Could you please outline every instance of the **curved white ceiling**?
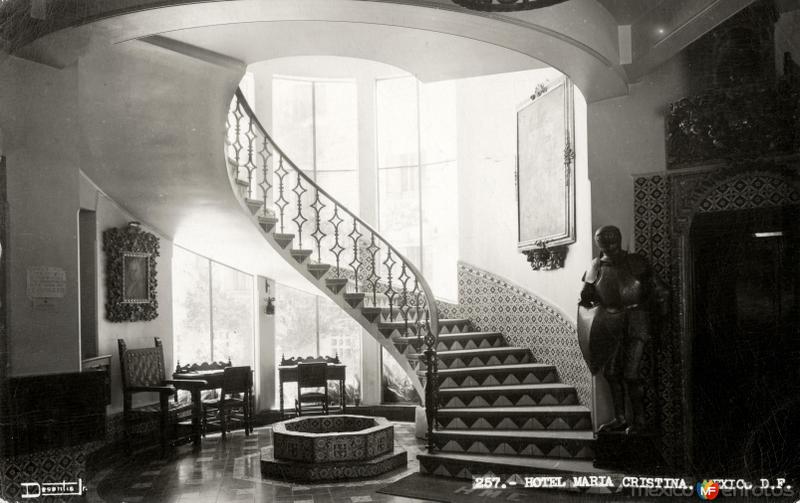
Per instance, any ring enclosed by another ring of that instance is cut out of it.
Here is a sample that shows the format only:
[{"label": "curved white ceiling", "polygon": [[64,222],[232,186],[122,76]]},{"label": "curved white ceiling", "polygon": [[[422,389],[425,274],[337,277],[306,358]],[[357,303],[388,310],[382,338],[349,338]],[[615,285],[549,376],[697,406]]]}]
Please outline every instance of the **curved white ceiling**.
[{"label": "curved white ceiling", "polygon": [[[336,37],[339,55],[375,59],[388,57],[384,38],[364,39],[366,34],[376,33],[377,28],[354,28],[358,25],[382,28],[382,33],[404,39],[394,27],[428,33],[426,37],[432,44],[425,47],[409,42],[407,53],[391,56],[396,66],[407,67],[413,58],[421,59],[420,68],[428,67],[435,58],[446,56],[447,51],[435,56],[427,53],[442,51],[440,44],[458,54],[472,47],[488,58],[507,58],[513,64],[540,61],[569,75],[590,102],[627,93],[627,82],[617,54],[616,25],[612,16],[596,2],[589,0],[575,0],[545,9],[511,15],[485,15],[463,10],[444,0],[409,3],[345,0],[229,0],[156,8],[117,16],[48,35],[32,44],[31,50],[54,64],[66,65],[90,48],[156,35],[181,38],[196,44],[203,34],[218,40],[215,45],[207,43],[208,50],[224,55],[238,54],[246,60],[268,53],[270,49],[256,46],[255,41],[273,39],[258,32],[263,29],[279,31],[284,38],[278,42],[284,51],[324,54],[331,37]],[[317,37],[315,22],[328,25]],[[229,37],[237,32],[246,33],[247,37]],[[355,38],[353,44],[348,45],[351,30]],[[191,30],[200,30],[197,37],[191,35]],[[395,45],[391,52],[404,50]]]},{"label": "curved white ceiling", "polygon": [[526,55],[473,39],[431,31],[376,24],[344,22],[333,23],[321,21],[275,21],[220,25],[181,30],[163,34],[165,38],[237,59],[248,64],[282,57],[303,56],[339,56],[372,60],[401,68],[424,82],[477,76],[546,67],[543,63]]}]

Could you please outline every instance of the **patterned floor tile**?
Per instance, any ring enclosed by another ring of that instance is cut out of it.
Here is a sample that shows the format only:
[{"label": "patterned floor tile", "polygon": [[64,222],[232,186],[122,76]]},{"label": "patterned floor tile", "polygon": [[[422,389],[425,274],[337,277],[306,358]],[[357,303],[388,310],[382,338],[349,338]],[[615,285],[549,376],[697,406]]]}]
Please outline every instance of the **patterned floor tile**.
[{"label": "patterned floor tile", "polygon": [[260,454],[271,449],[271,428],[260,428],[251,436],[229,435],[227,441],[217,443],[218,436],[210,435],[203,439],[203,449],[194,452],[189,445],[178,447],[168,461],[133,457],[100,472],[88,481],[91,498],[88,503],[112,502],[195,503],[222,503],[230,501],[243,502],[296,503],[301,500],[316,503],[354,503],[352,497],[363,498],[357,501],[383,503],[388,497],[374,492],[382,487],[420,469],[415,455],[424,449],[424,441],[415,438],[413,423],[394,423],[396,445],[408,451],[408,468],[386,474],[384,478],[302,486],[281,481],[264,479],[260,472]]}]

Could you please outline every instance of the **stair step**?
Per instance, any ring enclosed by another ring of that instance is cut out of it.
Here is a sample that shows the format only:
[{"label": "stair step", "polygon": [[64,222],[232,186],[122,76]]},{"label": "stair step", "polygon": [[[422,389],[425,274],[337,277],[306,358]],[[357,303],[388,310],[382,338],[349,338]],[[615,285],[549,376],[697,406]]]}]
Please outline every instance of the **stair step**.
[{"label": "stair step", "polygon": [[[460,333],[468,331],[467,327],[471,326],[471,321],[463,319],[439,319],[440,330],[440,334]],[[384,336],[393,338],[406,336],[405,328],[407,324],[403,321],[384,322],[378,323],[378,328]],[[415,333],[415,324],[416,320],[408,319],[408,327],[411,333]]]},{"label": "stair step", "polygon": [[474,477],[490,474],[503,478],[518,476],[527,476],[545,474],[560,475],[607,474],[606,470],[595,468],[591,460],[584,460],[557,458],[540,458],[504,455],[491,456],[471,454],[445,453],[422,453],[417,455],[422,473],[470,480]]},{"label": "stair step", "polygon": [[575,388],[569,385],[558,383],[550,384],[536,384],[450,388],[440,389],[438,395],[440,410],[447,408],[480,407],[503,407],[549,405],[579,405]]},{"label": "stair step", "polygon": [[259,224],[265,232],[269,232],[273,230],[278,221],[277,217],[267,216],[259,216],[258,218]]},{"label": "stair step", "polygon": [[290,251],[292,256],[297,262],[301,264],[305,262],[312,254],[314,250],[306,249],[294,249]]},{"label": "stair step", "polygon": [[260,200],[245,197],[244,200],[251,213],[255,215],[258,211],[262,209],[264,205],[264,202]]},{"label": "stair step", "polygon": [[325,283],[329,290],[331,290],[334,294],[338,294],[348,283],[348,278],[325,278]]},{"label": "stair step", "polygon": [[479,367],[469,367],[440,369],[438,373],[439,390],[468,386],[489,386],[523,384],[555,383],[559,381],[557,371],[554,365],[539,363],[526,363],[513,365],[498,365]]},{"label": "stair step", "polygon": [[525,348],[511,347],[492,347],[490,348],[484,348],[450,351],[438,351],[437,353],[439,368],[445,369],[469,367],[482,367],[488,365],[498,365],[528,363],[533,363],[533,357],[530,351]]},{"label": "stair step", "polygon": [[343,293],[344,300],[353,308],[357,308],[363,302],[365,295],[363,292],[354,292],[352,293]]},{"label": "stair step", "polygon": [[274,233],[273,237],[282,249],[286,249],[293,241],[294,237],[294,234]]},{"label": "stair step", "polygon": [[592,426],[589,409],[583,406],[571,405],[552,406],[489,407],[457,408],[447,408],[439,409],[437,413],[437,430],[484,430],[488,429],[517,431],[522,430],[591,430]]},{"label": "stair step", "polygon": [[362,313],[367,320],[371,322],[375,322],[379,317],[381,313],[381,307],[372,307],[366,306],[361,308]]},{"label": "stair step", "polygon": [[[443,351],[467,349],[472,349],[496,347],[506,347],[505,341],[500,333],[494,332],[462,332],[464,333],[440,334],[438,340],[437,351]],[[395,344],[409,345],[419,350],[424,343],[423,339],[415,337],[399,337],[394,339]]]},{"label": "stair step", "polygon": [[331,266],[330,264],[318,263],[312,263],[307,265],[309,272],[317,279],[321,278],[330,270]]},{"label": "stair step", "polygon": [[539,457],[549,457],[573,459],[590,459],[594,458],[592,431],[561,431],[557,432],[549,431],[515,431],[470,430],[466,431],[436,431],[433,435],[433,441],[436,448],[443,452],[470,453],[476,453],[492,455],[509,455]]},{"label": "stair step", "polygon": [[234,178],[235,182],[239,187],[248,188],[250,187],[250,183],[246,180],[245,180],[238,178]]}]

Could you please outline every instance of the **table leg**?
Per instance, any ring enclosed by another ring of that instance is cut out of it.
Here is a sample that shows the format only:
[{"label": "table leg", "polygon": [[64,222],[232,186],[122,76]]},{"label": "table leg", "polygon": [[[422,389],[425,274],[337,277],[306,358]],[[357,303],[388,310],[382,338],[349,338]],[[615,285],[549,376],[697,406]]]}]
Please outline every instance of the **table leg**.
[{"label": "table leg", "polygon": [[284,419],[284,396],[283,383],[282,378],[279,382],[279,399],[280,409],[281,419]]},{"label": "table leg", "polygon": [[202,409],[201,391],[198,387],[191,390],[192,406],[192,442],[194,447],[200,447],[201,443],[201,431]]}]

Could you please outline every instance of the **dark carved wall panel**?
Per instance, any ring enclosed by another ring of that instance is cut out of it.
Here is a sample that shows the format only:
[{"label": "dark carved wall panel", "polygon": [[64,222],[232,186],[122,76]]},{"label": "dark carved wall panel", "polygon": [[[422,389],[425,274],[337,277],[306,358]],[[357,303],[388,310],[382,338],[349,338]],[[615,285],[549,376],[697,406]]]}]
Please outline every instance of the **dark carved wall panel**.
[{"label": "dark carved wall panel", "polygon": [[669,462],[675,466],[687,464],[690,450],[689,421],[684,405],[689,398],[691,363],[686,356],[691,343],[689,321],[691,314],[690,286],[687,281],[689,234],[693,217],[701,213],[774,207],[800,204],[800,166],[795,162],[768,162],[754,163],[748,167],[720,167],[688,172],[676,172],[638,177],[634,180],[634,197],[635,239],[638,252],[648,257],[662,278],[668,278],[671,290],[671,313],[669,325],[654,342],[653,349],[657,364],[656,373],[658,409],[657,423],[660,427],[662,451]]}]

